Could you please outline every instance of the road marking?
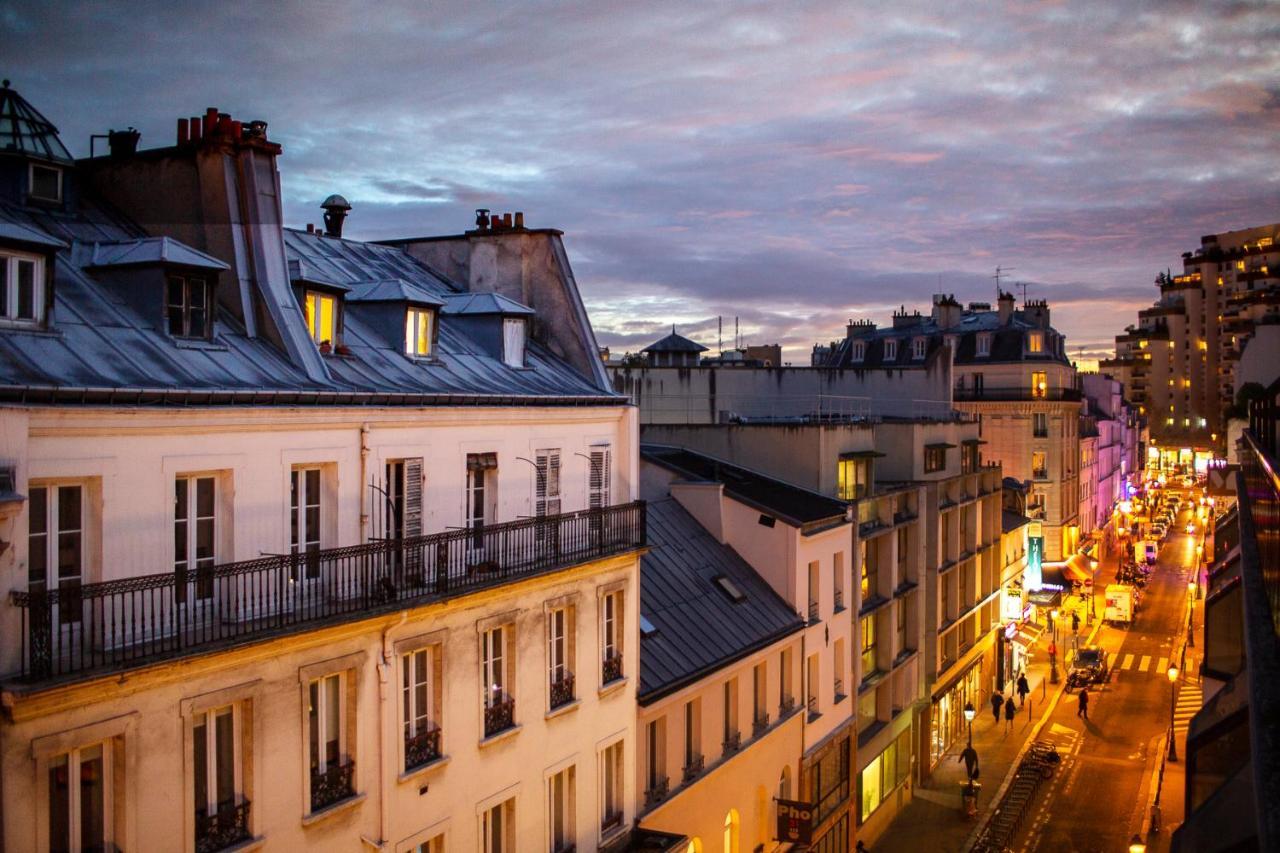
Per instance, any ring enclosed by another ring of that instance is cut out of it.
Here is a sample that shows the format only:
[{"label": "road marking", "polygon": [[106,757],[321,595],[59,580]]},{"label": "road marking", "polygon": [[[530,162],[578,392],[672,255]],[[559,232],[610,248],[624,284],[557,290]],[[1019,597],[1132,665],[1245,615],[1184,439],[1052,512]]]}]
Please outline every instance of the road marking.
[{"label": "road marking", "polygon": [[1148,669],[1152,658],[1148,655],[1147,656],[1143,656],[1139,665],[1138,670],[1145,673]]},{"label": "road marking", "polygon": [[1168,657],[1161,657],[1159,661],[1155,670],[1156,673],[1162,673],[1167,672],[1168,662]]},{"label": "road marking", "polygon": [[1121,669],[1125,670],[1129,670],[1131,668],[1135,658],[1134,654],[1126,654],[1126,655],[1122,664]]}]

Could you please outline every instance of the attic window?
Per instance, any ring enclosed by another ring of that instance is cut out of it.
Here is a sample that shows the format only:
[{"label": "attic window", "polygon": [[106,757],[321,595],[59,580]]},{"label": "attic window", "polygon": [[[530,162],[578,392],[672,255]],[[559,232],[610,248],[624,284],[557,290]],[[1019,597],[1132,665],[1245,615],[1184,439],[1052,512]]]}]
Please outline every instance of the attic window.
[{"label": "attic window", "polygon": [[927,339],[923,337],[916,337],[912,343],[912,356],[914,360],[920,360],[925,357],[927,348]]},{"label": "attic window", "polygon": [[893,361],[897,359],[897,348],[898,344],[897,340],[891,339],[885,341],[884,348],[884,361]]},{"label": "attic window", "polygon": [[31,163],[29,169],[29,197],[37,200],[60,203],[63,195],[63,171],[59,168]]},{"label": "attic window", "polygon": [[713,581],[719,589],[735,603],[740,603],[746,599],[745,594],[726,576],[721,575],[713,578]]},{"label": "attic window", "polygon": [[1043,350],[1043,339],[1041,333],[1037,332],[1028,333],[1027,340],[1027,347],[1028,353],[1035,354],[1040,354]]},{"label": "attic window", "polygon": [[640,615],[640,628],[642,636],[646,637],[651,636],[657,631],[656,627],[644,615]]},{"label": "attic window", "polygon": [[851,360],[855,362],[862,362],[865,357],[865,343],[861,341],[856,341],[852,343],[851,350]]},{"label": "attic window", "polygon": [[414,357],[423,358],[432,356],[435,327],[435,313],[432,309],[418,308],[408,308],[406,312],[405,335],[405,354]]},{"label": "attic window", "polygon": [[989,333],[980,333],[976,339],[976,354],[979,356],[990,356],[991,337]]},{"label": "attic window", "polygon": [[337,344],[337,337],[340,326],[339,322],[340,302],[336,295],[308,289],[305,294],[306,318],[309,332],[314,341],[324,350],[326,344],[332,346]]},{"label": "attic window", "polygon": [[0,319],[17,324],[36,324],[44,320],[45,292],[44,260],[41,256],[12,253],[0,253]]},{"label": "attic window", "polygon": [[166,308],[169,334],[175,337],[194,338],[208,338],[211,332],[210,295],[212,289],[205,279],[173,275],[168,278]]},{"label": "attic window", "polygon": [[524,319],[507,317],[503,322],[503,361],[510,367],[525,367],[526,331],[526,323]]}]

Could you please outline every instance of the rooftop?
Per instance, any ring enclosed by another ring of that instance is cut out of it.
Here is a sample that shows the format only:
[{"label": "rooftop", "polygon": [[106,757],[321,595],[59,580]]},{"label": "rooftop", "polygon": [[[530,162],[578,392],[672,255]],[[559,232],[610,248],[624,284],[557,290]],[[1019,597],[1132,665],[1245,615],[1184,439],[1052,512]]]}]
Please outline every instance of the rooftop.
[{"label": "rooftop", "polygon": [[671,334],[644,348],[641,352],[676,352],[697,353],[706,352],[708,348],[678,334],[677,334],[673,325]]}]

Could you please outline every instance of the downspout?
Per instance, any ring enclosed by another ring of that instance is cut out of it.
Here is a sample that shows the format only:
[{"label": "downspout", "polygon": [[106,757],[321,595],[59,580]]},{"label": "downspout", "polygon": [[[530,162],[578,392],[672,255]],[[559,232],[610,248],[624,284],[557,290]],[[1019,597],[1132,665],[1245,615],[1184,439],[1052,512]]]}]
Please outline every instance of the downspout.
[{"label": "downspout", "polygon": [[367,462],[369,451],[368,440],[371,428],[367,422],[360,426],[360,492],[359,543],[368,542],[368,532],[370,517],[367,501]]},{"label": "downspout", "polygon": [[377,720],[378,742],[379,831],[378,841],[374,843],[369,839],[362,837],[364,841],[380,851],[387,843],[389,828],[389,799],[388,794],[391,786],[387,785],[386,764],[386,737],[389,685],[394,663],[394,651],[389,634],[407,622],[407,611],[401,611],[399,621],[385,628],[382,634],[380,656],[376,664],[378,676],[379,703]]}]

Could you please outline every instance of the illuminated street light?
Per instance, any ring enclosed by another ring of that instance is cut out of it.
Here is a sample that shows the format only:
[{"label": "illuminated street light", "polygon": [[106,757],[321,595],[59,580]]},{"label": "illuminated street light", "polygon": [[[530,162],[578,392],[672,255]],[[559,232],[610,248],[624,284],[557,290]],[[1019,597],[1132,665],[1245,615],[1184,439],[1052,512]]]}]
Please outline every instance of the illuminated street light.
[{"label": "illuminated street light", "polygon": [[1169,724],[1169,738],[1168,761],[1173,762],[1177,762],[1178,760],[1174,727],[1174,719],[1176,695],[1176,683],[1179,673],[1179,671],[1176,665],[1170,665],[1167,671],[1167,675],[1171,686],[1171,694]]},{"label": "illuminated street light", "polygon": [[975,716],[975,709],[971,701],[967,701],[963,709],[964,717],[968,725],[968,737],[969,745],[972,746],[972,723]]},{"label": "illuminated street light", "polygon": [[[1188,581],[1189,611],[1188,621],[1187,644],[1189,648],[1194,648],[1194,605],[1198,590],[1198,581],[1194,578]],[[1196,570],[1198,574],[1198,564]]]},{"label": "illuminated street light", "polygon": [[1145,853],[1146,849],[1146,844],[1144,843],[1139,835],[1135,834],[1132,838],[1128,848],[1130,853]]}]

